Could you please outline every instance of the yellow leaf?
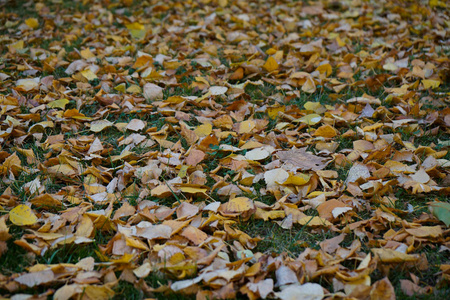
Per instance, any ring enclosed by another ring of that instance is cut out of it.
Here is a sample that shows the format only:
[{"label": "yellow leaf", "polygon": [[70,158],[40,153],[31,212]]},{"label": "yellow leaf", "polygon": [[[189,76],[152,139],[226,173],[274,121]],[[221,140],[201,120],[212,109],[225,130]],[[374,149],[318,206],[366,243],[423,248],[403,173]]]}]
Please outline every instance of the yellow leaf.
[{"label": "yellow leaf", "polygon": [[304,108],[307,110],[316,112],[316,113],[321,110],[324,110],[324,108],[321,104],[320,102],[313,102],[309,101],[304,104]]},{"label": "yellow leaf", "polygon": [[71,118],[81,120],[92,120],[92,117],[88,117],[78,111],[78,109],[69,109],[64,112],[63,116],[67,118]]},{"label": "yellow leaf", "polygon": [[68,176],[76,175],[77,173],[70,165],[66,164],[58,164],[60,165],[55,165],[48,168],[47,171],[49,174],[53,174],[56,175],[56,174]]},{"label": "yellow leaf", "polygon": [[95,121],[91,123],[90,130],[94,132],[99,132],[103,130],[108,127],[110,127],[114,124],[113,123],[107,120],[98,120],[100,121]]},{"label": "yellow leaf", "polygon": [[57,100],[47,103],[47,106],[50,108],[58,108],[65,109],[65,107],[69,102],[69,100],[65,98]]},{"label": "yellow leaf", "polygon": [[309,175],[298,173],[300,174],[291,175],[287,178],[285,182],[283,182],[283,185],[291,184],[296,185],[303,185],[309,182],[311,176]]},{"label": "yellow leaf", "polygon": [[125,253],[121,258],[118,259],[114,259],[110,261],[116,264],[127,264],[131,262],[131,261],[134,257],[134,255],[129,253]]},{"label": "yellow leaf", "polygon": [[206,123],[197,127],[194,131],[197,136],[202,137],[208,136],[212,131],[212,125],[210,123]]},{"label": "yellow leaf", "polygon": [[266,221],[267,221],[270,219],[276,219],[283,218],[286,216],[284,211],[282,210],[276,210],[268,211],[258,208],[257,208],[254,216],[255,216],[256,219],[262,219]]},{"label": "yellow leaf", "polygon": [[39,23],[37,19],[35,18],[28,18],[25,22],[25,24],[29,27],[33,29],[37,29],[39,27]]},{"label": "yellow leaf", "polygon": [[111,299],[114,297],[115,293],[112,289],[105,285],[104,286],[90,285],[86,285],[83,291],[83,295],[85,295],[87,299],[93,299],[104,300]]},{"label": "yellow leaf", "polygon": [[146,32],[145,30],[145,26],[137,22],[133,22],[135,23],[127,24],[126,26],[130,33],[132,37],[136,38],[137,39],[141,39],[144,37],[145,37]]},{"label": "yellow leaf", "polygon": [[263,68],[269,72],[272,72],[278,69],[278,64],[275,59],[271,56],[267,59],[267,60],[263,66]]},{"label": "yellow leaf", "polygon": [[377,248],[371,249],[374,255],[374,257],[378,257],[383,263],[400,263],[404,262],[417,261],[418,257],[414,255],[411,255],[407,254],[391,249]]},{"label": "yellow leaf", "polygon": [[422,80],[422,83],[424,87],[424,89],[430,89],[428,88],[434,89],[440,86],[440,81],[434,80]]},{"label": "yellow leaf", "polygon": [[31,203],[36,207],[50,207],[52,208],[57,207],[61,207],[62,205],[61,201],[49,194],[42,194],[30,200],[30,204]]},{"label": "yellow leaf", "polygon": [[127,29],[132,30],[143,30],[145,29],[144,25],[141,24],[137,22],[133,22],[135,23],[131,23],[126,25]]},{"label": "yellow leaf", "polygon": [[332,68],[330,64],[325,64],[318,66],[316,70],[320,72],[318,73],[325,74],[327,78],[329,76],[332,74]]},{"label": "yellow leaf", "polygon": [[147,245],[145,243],[138,239],[130,237],[126,237],[126,244],[127,246],[139,249],[146,251],[150,250],[149,249]]},{"label": "yellow leaf", "polygon": [[285,106],[281,106],[277,107],[268,107],[267,110],[268,115],[270,119],[273,119],[277,117],[278,116],[278,112],[284,112],[285,110]]},{"label": "yellow leaf", "polygon": [[340,39],[339,35],[336,36],[336,41],[339,46],[339,47],[343,47],[347,44],[345,42]]},{"label": "yellow leaf", "polygon": [[208,189],[206,188],[200,188],[184,186],[179,186],[178,188],[181,192],[189,194],[194,194],[198,193],[205,194]]},{"label": "yellow leaf", "polygon": [[126,90],[127,93],[134,94],[138,94],[142,93],[142,89],[137,85],[133,84],[134,85],[129,86]]},{"label": "yellow leaf", "polygon": [[445,1],[433,0],[429,0],[429,5],[431,8],[438,7],[446,8],[447,6],[446,2]]},{"label": "yellow leaf", "polygon": [[146,33],[146,31],[144,30],[130,30],[130,33],[133,38],[137,39],[141,39],[145,37]]},{"label": "yellow leaf", "polygon": [[283,59],[283,55],[284,55],[282,50],[278,50],[278,52],[277,50],[273,56],[276,61],[281,61]]},{"label": "yellow leaf", "polygon": [[86,59],[95,58],[95,55],[91,52],[89,48],[85,49],[84,49],[80,51],[80,55],[81,53],[82,58]]},{"label": "yellow leaf", "polygon": [[318,136],[326,138],[331,138],[335,137],[338,133],[336,129],[333,127],[329,125],[324,125],[320,127],[313,133],[314,136]]},{"label": "yellow leaf", "polygon": [[9,47],[10,47],[16,50],[20,50],[24,49],[24,41],[22,40],[21,40],[17,41],[17,42],[10,45]]},{"label": "yellow leaf", "polygon": [[255,207],[253,201],[250,199],[246,197],[237,197],[221,205],[219,209],[222,215],[227,216],[234,216],[243,215],[243,213],[247,212],[251,212],[255,211]]},{"label": "yellow leaf", "polygon": [[186,165],[182,165],[184,166],[181,166],[181,168],[178,174],[178,177],[182,178],[186,177],[187,173],[187,171],[189,168],[190,167]]},{"label": "yellow leaf", "polygon": [[92,70],[88,69],[81,71],[81,73],[83,76],[84,77],[89,81],[93,80],[98,78],[95,73],[92,72]]},{"label": "yellow leaf", "polygon": [[119,155],[111,156],[110,158],[113,162],[122,160],[126,159],[134,154],[134,153],[127,150],[125,150]]},{"label": "yellow leaf", "polygon": [[178,104],[183,102],[187,100],[184,97],[180,96],[171,96],[169,97],[165,100],[164,101],[165,103]]},{"label": "yellow leaf", "polygon": [[124,93],[126,90],[126,84],[124,83],[120,83],[122,84],[117,85],[114,89],[120,92]]},{"label": "yellow leaf", "polygon": [[9,214],[9,217],[12,223],[19,226],[27,225],[31,225],[36,223],[38,219],[34,213],[31,209],[31,208],[25,205],[19,205],[12,209]]},{"label": "yellow leaf", "polygon": [[49,240],[55,240],[55,239],[63,237],[64,235],[59,233],[43,232],[32,231],[35,236],[48,241]]},{"label": "yellow leaf", "polygon": [[316,114],[310,114],[298,119],[299,122],[304,123],[308,125],[314,125],[320,122],[322,118],[320,115]]},{"label": "yellow leaf", "polygon": [[436,238],[442,236],[443,233],[441,228],[438,224],[438,226],[423,226],[415,228],[411,228],[405,229],[406,232],[414,236],[419,238],[423,238],[427,237]]},{"label": "yellow leaf", "polygon": [[273,48],[269,48],[266,52],[267,55],[272,55],[276,53],[277,51],[277,50]]},{"label": "yellow leaf", "polygon": [[54,127],[54,123],[51,121],[42,121],[44,122],[37,123],[33,125],[29,128],[29,133],[40,132],[44,131],[45,128],[52,128]]},{"label": "yellow leaf", "polygon": [[27,162],[27,163],[32,164],[32,163],[36,163],[36,157],[32,149],[23,149],[16,147],[17,152],[21,153],[22,155],[26,156]]},{"label": "yellow leaf", "polygon": [[301,225],[312,226],[330,226],[332,225],[330,222],[323,218],[316,216],[315,217],[307,216],[308,217],[304,217],[299,220],[298,219],[298,223]]},{"label": "yellow leaf", "polygon": [[241,134],[245,133],[249,133],[254,129],[256,125],[254,121],[252,120],[246,120],[248,121],[244,121],[239,124],[239,128],[238,133]]},{"label": "yellow leaf", "polygon": [[312,78],[311,77],[307,77],[305,82],[302,87],[302,91],[306,92],[307,93],[314,93],[316,90],[316,86]]}]

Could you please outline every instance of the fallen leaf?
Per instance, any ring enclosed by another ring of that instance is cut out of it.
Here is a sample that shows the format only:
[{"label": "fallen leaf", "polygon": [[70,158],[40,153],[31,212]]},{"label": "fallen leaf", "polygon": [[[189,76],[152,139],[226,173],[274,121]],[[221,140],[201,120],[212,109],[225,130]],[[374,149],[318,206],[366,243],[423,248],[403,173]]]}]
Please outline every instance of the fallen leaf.
[{"label": "fallen leaf", "polygon": [[263,148],[257,148],[252,150],[251,150],[246,153],[245,156],[248,160],[255,160],[253,161],[263,160],[269,157],[270,156],[270,152],[267,150]]},{"label": "fallen leaf", "polygon": [[25,20],[25,24],[29,27],[33,29],[37,29],[39,26],[39,21],[35,18],[29,18]]},{"label": "fallen leaf", "polygon": [[450,204],[445,202],[438,202],[437,201],[429,203],[429,208],[433,215],[441,221],[444,222],[447,227],[450,226]]},{"label": "fallen leaf", "polygon": [[275,186],[283,184],[289,177],[289,173],[283,169],[281,168],[277,168],[277,169],[266,171],[264,174],[264,179],[266,183],[267,187],[275,187]]},{"label": "fallen leaf", "polygon": [[323,289],[319,284],[313,283],[307,283],[300,285],[290,285],[285,288],[280,292],[274,294],[282,300],[294,300],[300,298],[306,300],[319,300],[323,299],[324,295]]},{"label": "fallen leaf", "polygon": [[285,163],[286,167],[291,170],[298,170],[296,169],[305,170],[315,170],[313,171],[321,170],[325,168],[327,164],[326,162],[327,160],[321,157],[312,154],[308,152],[306,152],[306,148],[294,149],[296,148],[286,151],[278,151],[276,154],[284,164]]},{"label": "fallen leaf", "polygon": [[52,270],[43,270],[43,271],[28,273],[15,278],[15,281],[19,283],[27,286],[31,288],[42,284],[48,283],[54,280],[55,276]]},{"label": "fallen leaf", "polygon": [[158,100],[163,98],[163,91],[164,89],[152,83],[146,83],[143,88],[143,94],[145,98],[146,99],[151,101]]},{"label": "fallen leaf", "polygon": [[34,78],[32,79],[20,79],[16,81],[16,87],[26,92],[28,92],[38,88],[40,83],[40,78]]},{"label": "fallen leaf", "polygon": [[35,223],[39,220],[29,206],[27,206],[22,204],[17,206],[9,212],[9,217],[12,223],[19,226],[30,225],[36,224]]},{"label": "fallen leaf", "polygon": [[209,92],[212,94],[210,95],[223,95],[227,92],[228,88],[223,86],[212,86],[209,88]]},{"label": "fallen leaf", "polygon": [[387,277],[384,278],[374,283],[370,292],[370,299],[373,300],[385,300],[383,299],[391,300],[395,300],[396,298],[396,294],[394,288],[391,283]]},{"label": "fallen leaf", "polygon": [[238,197],[232,199],[227,202],[222,204],[218,210],[222,215],[227,216],[237,216],[239,215],[244,218],[246,217],[250,217],[250,216],[255,210],[256,209],[252,200],[248,198],[244,197]]},{"label": "fallen leaf", "polygon": [[69,100],[65,98],[57,100],[48,103],[47,106],[51,108],[58,108],[65,109],[65,107],[69,102]]},{"label": "fallen leaf", "polygon": [[401,252],[390,249],[376,248],[371,249],[371,250],[375,256],[379,258],[381,262],[386,263],[400,263],[417,261],[419,257],[412,255],[406,254]]},{"label": "fallen leaf", "polygon": [[311,114],[304,116],[297,120],[299,122],[304,123],[308,125],[314,125],[319,123],[322,119],[322,118],[320,115],[316,114]]},{"label": "fallen leaf", "polygon": [[264,69],[269,72],[272,72],[278,69],[278,64],[275,59],[271,56],[267,59],[267,60],[263,66]]},{"label": "fallen leaf", "polygon": [[427,237],[436,238],[442,236],[443,232],[440,226],[420,226],[422,227],[414,228],[406,228],[405,231],[410,234],[416,237],[422,238]]}]

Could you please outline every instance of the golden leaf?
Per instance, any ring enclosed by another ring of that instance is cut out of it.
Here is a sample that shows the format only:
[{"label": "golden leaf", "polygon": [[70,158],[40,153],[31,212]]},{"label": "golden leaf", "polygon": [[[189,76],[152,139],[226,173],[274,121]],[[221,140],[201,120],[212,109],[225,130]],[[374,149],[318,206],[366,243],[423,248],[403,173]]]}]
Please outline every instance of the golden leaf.
[{"label": "golden leaf", "polygon": [[264,69],[269,72],[272,72],[278,69],[278,64],[274,57],[270,56],[269,57],[263,66]]},{"label": "golden leaf", "polygon": [[38,219],[30,207],[27,206],[22,204],[17,206],[9,212],[9,217],[12,223],[19,226],[30,225],[32,225],[36,223]]}]

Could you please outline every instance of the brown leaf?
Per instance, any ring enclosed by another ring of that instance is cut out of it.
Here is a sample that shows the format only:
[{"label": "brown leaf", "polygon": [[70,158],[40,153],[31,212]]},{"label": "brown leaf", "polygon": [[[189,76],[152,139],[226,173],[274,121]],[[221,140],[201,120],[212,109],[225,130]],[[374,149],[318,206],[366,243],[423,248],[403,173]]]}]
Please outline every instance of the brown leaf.
[{"label": "brown leaf", "polygon": [[202,243],[207,239],[208,235],[199,229],[192,226],[188,226],[188,227],[184,229],[181,235],[185,237],[191,241],[196,245],[200,245]]},{"label": "brown leaf", "polygon": [[322,241],[319,245],[320,245],[321,249],[330,254],[334,252],[340,247],[339,245],[344,239],[346,235],[347,234],[342,234],[333,238]]},{"label": "brown leaf", "polygon": [[188,165],[195,166],[203,160],[206,156],[206,155],[203,151],[195,149],[191,149],[191,150],[187,158],[186,159],[186,164]]},{"label": "brown leaf", "polygon": [[423,295],[428,294],[433,290],[430,288],[423,288],[421,287],[409,280],[401,279],[400,281],[402,292],[411,297],[415,295]]}]

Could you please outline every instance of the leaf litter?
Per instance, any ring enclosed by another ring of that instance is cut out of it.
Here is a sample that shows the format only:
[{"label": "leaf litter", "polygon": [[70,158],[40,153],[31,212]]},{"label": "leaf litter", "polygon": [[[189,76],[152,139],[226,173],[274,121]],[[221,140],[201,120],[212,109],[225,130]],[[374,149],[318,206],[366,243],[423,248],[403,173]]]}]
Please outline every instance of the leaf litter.
[{"label": "leaf litter", "polygon": [[[248,2],[227,0],[190,2],[118,1],[86,1],[62,5],[60,1],[23,2],[23,7],[3,1],[1,6],[0,111],[0,260],[17,260],[15,252],[20,248],[33,263],[17,272],[2,266],[0,286],[3,295],[32,299],[31,287],[37,297],[104,299],[119,296],[119,282],[128,282],[149,297],[178,293],[203,299],[235,297],[293,299],[396,299],[395,283],[406,296],[432,294],[448,288],[450,274],[449,247],[450,138],[449,47],[449,25],[448,4],[443,1],[365,1]],[[265,232],[246,232],[247,224],[260,221],[297,234],[293,242],[301,250],[276,252],[261,248]],[[45,257],[69,249],[95,248],[75,261],[53,263]],[[427,251],[435,251],[448,259],[437,262],[427,260]],[[305,227],[315,245],[300,239]],[[439,270],[429,278],[420,278],[430,267]],[[409,276],[395,281],[398,270]],[[165,281],[151,281],[153,275]]]}]

